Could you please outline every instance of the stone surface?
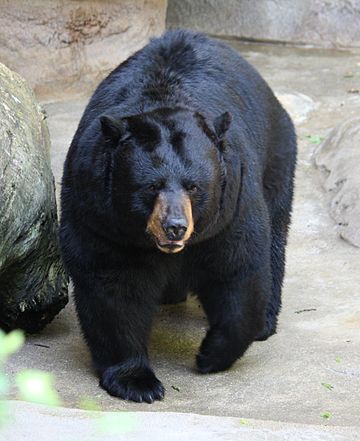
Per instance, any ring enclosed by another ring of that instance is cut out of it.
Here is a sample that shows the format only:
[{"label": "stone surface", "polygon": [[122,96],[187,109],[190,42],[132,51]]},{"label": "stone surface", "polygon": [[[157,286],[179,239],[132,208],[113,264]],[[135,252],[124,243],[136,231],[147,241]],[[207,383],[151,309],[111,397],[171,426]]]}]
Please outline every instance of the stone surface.
[{"label": "stone surface", "polygon": [[347,120],[335,127],[327,138],[315,153],[315,164],[320,169],[323,179],[323,184],[325,189],[329,194],[331,199],[330,204],[330,213],[332,217],[337,223],[340,236],[355,246],[360,247],[360,134],[360,117]]},{"label": "stone surface", "polygon": [[225,36],[238,37],[250,40],[288,42],[298,44],[310,44],[327,47],[360,47],[360,5],[358,0],[295,0],[291,1],[285,0],[228,0],[221,2],[214,0],[169,0],[167,15],[167,26],[172,28],[184,27],[218,36]]},{"label": "stone surface", "polygon": [[227,417],[204,416],[195,414],[172,413],[168,412],[152,413],[141,412],[113,413],[86,412],[72,409],[52,408],[20,402],[11,402],[11,414],[13,418],[0,434],[0,440],[53,441],[121,441],[233,441],[237,440],[246,441],[358,441],[358,427],[326,427],[284,423],[269,421],[249,420]]},{"label": "stone surface", "polygon": [[150,37],[157,35],[164,30],[166,6],[167,0],[110,0],[106,1],[96,0],[35,0],[31,1],[21,0],[0,0],[0,60],[11,68],[25,77],[38,95],[56,97],[67,91],[71,93],[88,94],[107,73],[146,43]]},{"label": "stone surface", "polygon": [[309,97],[301,93],[277,93],[276,95],[280,102],[290,115],[292,119],[295,124],[300,124],[306,121],[310,113],[315,110],[317,106],[315,102]]},{"label": "stone surface", "polygon": [[[299,151],[293,219],[287,253],[287,268],[278,333],[267,341],[255,343],[240,361],[228,372],[203,376],[195,373],[195,355],[206,328],[203,312],[193,298],[185,304],[164,307],[156,320],[150,353],[154,368],[167,389],[165,400],[151,405],[125,402],[111,397],[100,388],[90,365],[89,353],[83,341],[72,301],[40,335],[29,337],[23,349],[11,359],[6,368],[9,378],[23,368],[43,369],[55,375],[57,389],[66,407],[78,407],[82,397],[94,398],[104,410],[124,410],[154,412],[179,412],[304,424],[299,436],[302,441],[317,441],[308,425],[315,425],[320,430],[337,430],[337,426],[355,426],[352,433],[360,433],[359,409],[360,395],[360,250],[349,245],[338,237],[334,223],[328,213],[328,198],[313,163],[313,155],[316,145],[309,142],[309,135],[325,136],[345,117],[359,116],[360,96],[347,93],[348,89],[358,87],[360,51],[328,51],[267,45],[247,45],[233,42],[234,46],[259,70],[275,91],[284,94],[302,93],[319,105],[298,128]],[[72,100],[45,104],[53,144],[52,163],[57,181],[61,175],[63,160],[86,101]],[[160,413],[159,419],[150,412],[148,425],[143,425],[148,434],[162,421],[164,425],[169,415]],[[288,435],[284,425],[276,440],[294,441],[294,436]],[[83,414],[75,413],[76,426],[80,428]],[[235,437],[231,432],[222,439],[233,441],[242,437]],[[256,437],[264,441],[269,432],[265,431]],[[332,415],[326,420],[320,415],[329,411]],[[330,383],[334,388],[330,391],[321,383]],[[354,71],[352,78],[345,75],[348,71]],[[14,388],[10,396],[15,399],[17,395]],[[175,432],[177,423],[170,420]]]},{"label": "stone surface", "polygon": [[36,102],[33,92],[21,77],[0,64],[0,244],[0,326],[6,329],[19,327],[32,332],[42,329],[67,302],[67,277],[62,266],[57,240],[57,213],[53,178],[50,166],[50,141],[44,113]]}]

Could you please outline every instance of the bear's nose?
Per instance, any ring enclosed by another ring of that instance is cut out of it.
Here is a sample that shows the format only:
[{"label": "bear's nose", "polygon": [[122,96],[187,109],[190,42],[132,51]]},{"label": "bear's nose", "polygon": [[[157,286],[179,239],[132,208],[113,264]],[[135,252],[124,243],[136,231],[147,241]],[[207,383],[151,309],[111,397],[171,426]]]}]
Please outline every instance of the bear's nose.
[{"label": "bear's nose", "polygon": [[164,225],[163,228],[165,232],[166,236],[169,240],[176,241],[183,239],[184,236],[187,230],[187,227],[185,219],[174,219]]}]

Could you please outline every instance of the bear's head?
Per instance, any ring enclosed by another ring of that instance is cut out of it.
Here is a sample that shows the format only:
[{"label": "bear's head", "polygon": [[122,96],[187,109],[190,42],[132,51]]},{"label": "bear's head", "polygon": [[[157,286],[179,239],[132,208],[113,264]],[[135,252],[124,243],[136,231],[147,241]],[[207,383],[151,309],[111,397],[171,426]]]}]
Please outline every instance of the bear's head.
[{"label": "bear's head", "polygon": [[226,168],[224,156],[225,143],[224,136],[231,122],[231,116],[227,111],[209,124],[200,113],[180,108],[173,109],[163,108],[149,112],[123,118],[105,115],[100,117],[103,141],[111,153],[111,203],[114,211],[121,218],[122,232],[137,239],[145,236],[163,252],[174,253],[181,251],[189,241],[201,240],[202,233],[212,225],[217,217],[224,191],[226,176]]}]

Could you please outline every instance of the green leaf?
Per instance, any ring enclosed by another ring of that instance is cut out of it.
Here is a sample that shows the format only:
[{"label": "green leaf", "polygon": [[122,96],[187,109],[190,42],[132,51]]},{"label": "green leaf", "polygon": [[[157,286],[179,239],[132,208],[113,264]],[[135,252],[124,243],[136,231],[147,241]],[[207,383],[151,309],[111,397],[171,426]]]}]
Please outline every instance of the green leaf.
[{"label": "green leaf", "polygon": [[331,384],[327,383],[322,383],[320,384],[326,388],[326,389],[331,390],[334,388]]},{"label": "green leaf", "polygon": [[8,389],[8,381],[5,375],[0,373],[0,398],[6,394]]},{"label": "green leaf", "polygon": [[60,405],[60,399],[53,387],[53,376],[49,373],[33,370],[25,370],[16,374],[16,383],[19,389],[20,395],[23,400],[52,406],[56,406]]},{"label": "green leaf", "polygon": [[129,414],[125,412],[121,412],[117,413],[109,413],[99,418],[97,422],[97,426],[100,431],[115,435],[118,434],[122,434],[127,433],[133,431],[136,426],[136,419],[134,415]]},{"label": "green leaf", "polygon": [[84,398],[80,400],[79,404],[79,408],[89,411],[101,411],[101,408],[96,401],[90,398]]},{"label": "green leaf", "polygon": [[335,359],[336,363],[341,363],[341,358],[340,357],[336,357]]},{"label": "green leaf", "polygon": [[323,136],[317,135],[307,135],[306,137],[309,141],[311,143],[316,144],[320,144],[325,138]]},{"label": "green leaf", "polygon": [[240,424],[243,425],[249,425],[250,423],[248,420],[244,419],[240,419]]},{"label": "green leaf", "polygon": [[0,359],[3,358],[3,359],[16,352],[23,346],[25,338],[23,332],[19,330],[15,330],[7,334],[3,334],[5,333],[0,334]]},{"label": "green leaf", "polygon": [[324,412],[320,414],[321,417],[325,419],[328,419],[333,415],[329,412]]}]

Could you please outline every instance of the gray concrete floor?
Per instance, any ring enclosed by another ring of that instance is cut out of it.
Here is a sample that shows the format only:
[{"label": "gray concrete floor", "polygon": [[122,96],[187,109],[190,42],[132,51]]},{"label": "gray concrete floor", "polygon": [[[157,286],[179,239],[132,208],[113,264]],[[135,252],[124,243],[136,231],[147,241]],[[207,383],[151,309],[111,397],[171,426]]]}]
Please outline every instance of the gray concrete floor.
[{"label": "gray concrete floor", "polygon": [[246,420],[233,417],[221,417],[201,415],[190,413],[160,412],[87,412],[76,409],[60,408],[52,408],[21,402],[9,403],[13,417],[12,424],[8,424],[0,433],[1,441],[112,441],[233,441],[237,440],[246,441],[358,441],[359,437],[353,428],[343,427],[309,425],[257,420]]},{"label": "gray concrete floor", "polygon": [[[190,412],[198,414],[247,418],[305,424],[335,426],[351,426],[353,435],[360,432],[360,251],[338,238],[333,221],[328,217],[326,196],[321,187],[318,172],[313,168],[312,157],[315,146],[308,141],[307,135],[326,135],[333,126],[347,118],[359,114],[360,95],[348,93],[349,88],[360,88],[360,53],[352,51],[324,51],[273,46],[244,45],[232,43],[263,75],[275,91],[281,93],[301,93],[311,97],[317,107],[297,129],[299,142],[299,153],[293,221],[287,253],[287,269],[283,297],[283,304],[278,333],[267,341],[254,343],[242,359],[228,372],[204,376],[197,374],[194,369],[194,356],[207,327],[203,312],[194,298],[185,304],[162,308],[152,336],[151,357],[156,373],[167,389],[166,400],[151,405],[128,403],[111,397],[98,387],[98,382],[91,370],[89,354],[82,339],[72,304],[67,307],[42,334],[28,337],[25,347],[12,358],[7,368],[10,375],[24,368],[35,368],[53,372],[56,378],[56,386],[66,407],[77,407],[81,397],[94,397],[104,410],[120,410],[163,412]],[[64,98],[63,102],[45,103],[52,140],[52,162],[56,181],[59,185],[63,160],[86,101]],[[326,421],[320,416],[324,412],[331,412],[331,417]],[[321,383],[330,383],[333,390],[326,389]],[[350,70],[355,76],[345,78]]]}]

